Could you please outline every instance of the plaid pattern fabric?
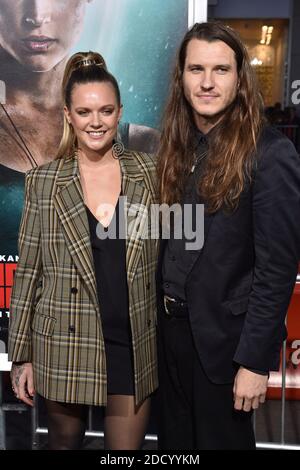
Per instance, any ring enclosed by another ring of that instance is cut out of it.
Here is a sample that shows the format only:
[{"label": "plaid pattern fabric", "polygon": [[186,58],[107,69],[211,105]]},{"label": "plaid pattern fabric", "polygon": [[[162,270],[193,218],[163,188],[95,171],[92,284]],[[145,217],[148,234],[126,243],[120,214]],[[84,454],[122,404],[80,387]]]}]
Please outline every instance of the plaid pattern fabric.
[{"label": "plaid pattern fabric", "polygon": [[[105,405],[107,401],[107,386],[105,348],[101,325],[101,311],[99,306],[88,223],[80,180],[77,157],[58,160],[29,171],[26,176],[26,197],[19,235],[19,259],[11,299],[8,353],[11,361],[27,361],[33,363],[36,392],[49,399],[70,403]],[[156,199],[155,182],[156,178],[155,165],[152,156],[126,150],[120,160],[122,175],[122,195],[127,196],[127,218],[130,233],[126,240],[126,257],[130,316],[134,361],[135,399],[138,404],[157,388],[155,267],[156,268],[158,241],[136,236],[136,232],[141,233],[148,227],[149,220],[145,216]],[[141,203],[144,211],[135,211]]]}]

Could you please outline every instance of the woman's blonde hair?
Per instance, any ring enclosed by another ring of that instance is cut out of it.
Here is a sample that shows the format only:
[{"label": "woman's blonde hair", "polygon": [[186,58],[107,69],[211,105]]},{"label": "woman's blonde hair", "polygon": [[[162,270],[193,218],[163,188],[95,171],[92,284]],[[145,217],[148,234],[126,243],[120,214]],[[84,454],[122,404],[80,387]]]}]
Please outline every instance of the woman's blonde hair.
[{"label": "woman's blonde hair", "polygon": [[[62,93],[64,106],[70,109],[71,105],[72,92],[75,85],[97,82],[107,82],[111,83],[115,91],[118,104],[121,105],[120,91],[117,81],[113,75],[108,72],[105,61],[99,53],[90,51],[88,52],[78,52],[71,56],[66,65],[62,83]],[[63,135],[61,139],[56,157],[56,159],[70,157],[77,151],[78,147],[77,137],[72,126],[64,115]]]}]

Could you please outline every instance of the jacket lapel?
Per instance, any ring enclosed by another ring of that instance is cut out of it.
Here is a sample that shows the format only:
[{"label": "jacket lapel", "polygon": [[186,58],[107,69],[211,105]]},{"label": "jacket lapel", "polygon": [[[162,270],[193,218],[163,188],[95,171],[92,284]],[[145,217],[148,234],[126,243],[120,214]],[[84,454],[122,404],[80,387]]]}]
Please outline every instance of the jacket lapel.
[{"label": "jacket lapel", "polygon": [[126,236],[126,255],[127,277],[129,284],[133,281],[138,263],[140,258],[144,241],[143,236],[147,236],[147,231],[149,227],[151,203],[151,193],[144,185],[144,176],[132,156],[130,152],[126,151],[120,158],[120,162],[122,174],[122,195],[126,197],[125,211],[126,227],[127,231]]},{"label": "jacket lapel", "polygon": [[62,225],[67,246],[79,272],[89,290],[96,305],[98,305],[97,290],[92,251],[91,247],[88,221],[84,202],[82,189],[80,181],[77,157],[75,156],[64,161],[61,165],[57,181],[58,191],[54,198],[54,204]]},{"label": "jacket lapel", "polygon": [[[54,204],[62,225],[68,248],[80,274],[88,287],[94,301],[98,306],[97,288],[93,260],[88,221],[84,204],[83,195],[79,174],[78,162],[76,156],[64,161],[60,167],[57,181],[58,191],[54,198]],[[126,197],[125,201],[126,243],[126,255],[127,277],[129,283],[133,281],[144,242],[143,235],[148,228],[148,218],[150,214],[151,200],[151,193],[143,184],[144,176],[137,165],[130,152],[126,151],[120,158],[120,162],[122,177],[122,195]]]}]

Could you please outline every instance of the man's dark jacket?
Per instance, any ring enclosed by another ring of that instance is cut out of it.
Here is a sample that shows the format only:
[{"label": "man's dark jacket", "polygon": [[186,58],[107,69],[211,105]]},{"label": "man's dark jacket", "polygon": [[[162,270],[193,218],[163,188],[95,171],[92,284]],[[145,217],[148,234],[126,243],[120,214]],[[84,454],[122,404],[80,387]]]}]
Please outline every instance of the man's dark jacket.
[{"label": "man's dark jacket", "polygon": [[[275,129],[266,126],[260,137],[257,150],[257,164],[251,184],[247,186],[241,196],[238,207],[234,212],[220,210],[213,214],[206,214],[204,224],[205,239],[203,248],[187,255],[194,257],[191,269],[187,277],[185,289],[194,341],[202,364],[209,378],[215,383],[231,383],[239,364],[254,369],[265,371],[278,370],[282,342],[286,337],[285,318],[295,283],[300,255],[300,158],[291,142]],[[163,315],[161,268],[166,241],[161,241],[157,278],[159,315]]]}]

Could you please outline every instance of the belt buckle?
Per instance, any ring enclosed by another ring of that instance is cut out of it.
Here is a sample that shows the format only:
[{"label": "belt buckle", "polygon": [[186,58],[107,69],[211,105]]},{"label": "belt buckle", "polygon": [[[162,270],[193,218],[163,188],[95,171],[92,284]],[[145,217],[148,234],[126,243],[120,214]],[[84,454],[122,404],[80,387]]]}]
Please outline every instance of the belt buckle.
[{"label": "belt buckle", "polygon": [[167,307],[167,301],[174,302],[176,302],[176,299],[170,297],[166,295],[164,295],[164,305],[165,311],[170,317],[171,315],[171,314]]}]

